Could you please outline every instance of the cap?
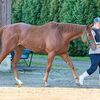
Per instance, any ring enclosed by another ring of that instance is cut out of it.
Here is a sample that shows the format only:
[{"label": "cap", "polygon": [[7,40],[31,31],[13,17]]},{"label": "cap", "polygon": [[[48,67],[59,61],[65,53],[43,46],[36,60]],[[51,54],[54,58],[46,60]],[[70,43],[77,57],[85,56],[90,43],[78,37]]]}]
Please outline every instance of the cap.
[{"label": "cap", "polygon": [[96,17],[94,20],[94,23],[96,23],[100,22],[100,17]]}]

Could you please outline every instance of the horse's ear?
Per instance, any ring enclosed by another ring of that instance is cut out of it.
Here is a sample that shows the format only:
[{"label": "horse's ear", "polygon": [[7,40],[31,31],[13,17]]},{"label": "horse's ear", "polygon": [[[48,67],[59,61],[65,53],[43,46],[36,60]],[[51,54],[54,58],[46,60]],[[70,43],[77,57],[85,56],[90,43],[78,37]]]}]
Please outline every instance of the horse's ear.
[{"label": "horse's ear", "polygon": [[86,28],[87,30],[92,28],[94,25],[93,23],[86,26],[88,27]]},{"label": "horse's ear", "polygon": [[93,23],[88,26],[91,28],[94,26],[94,23]]}]

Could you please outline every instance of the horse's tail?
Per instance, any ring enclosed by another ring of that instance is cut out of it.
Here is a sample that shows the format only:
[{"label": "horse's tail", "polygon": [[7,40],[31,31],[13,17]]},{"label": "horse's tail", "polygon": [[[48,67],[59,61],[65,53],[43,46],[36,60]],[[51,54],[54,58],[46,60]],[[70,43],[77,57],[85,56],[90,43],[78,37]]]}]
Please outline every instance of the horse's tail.
[{"label": "horse's tail", "polygon": [[0,52],[1,54],[2,46],[2,40],[3,28],[5,27],[0,27]]}]

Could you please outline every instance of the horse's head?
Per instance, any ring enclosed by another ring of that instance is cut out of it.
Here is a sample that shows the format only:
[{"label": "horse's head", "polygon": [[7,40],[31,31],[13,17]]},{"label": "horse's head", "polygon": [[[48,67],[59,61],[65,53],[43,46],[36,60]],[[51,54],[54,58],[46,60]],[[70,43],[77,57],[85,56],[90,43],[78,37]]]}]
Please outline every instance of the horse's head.
[{"label": "horse's head", "polygon": [[94,25],[88,25],[84,31],[82,36],[82,40],[83,42],[88,44],[88,45],[92,50],[96,50],[97,46],[93,35],[92,32],[92,26]]}]

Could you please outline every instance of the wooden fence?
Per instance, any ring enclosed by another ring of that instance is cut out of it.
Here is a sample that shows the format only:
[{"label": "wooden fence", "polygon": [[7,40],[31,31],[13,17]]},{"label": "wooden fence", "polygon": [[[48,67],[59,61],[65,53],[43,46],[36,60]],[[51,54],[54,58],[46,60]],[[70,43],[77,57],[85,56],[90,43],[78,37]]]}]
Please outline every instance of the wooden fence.
[{"label": "wooden fence", "polygon": [[0,26],[6,25],[11,23],[11,0],[0,0]]}]

